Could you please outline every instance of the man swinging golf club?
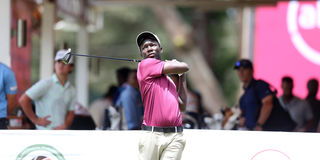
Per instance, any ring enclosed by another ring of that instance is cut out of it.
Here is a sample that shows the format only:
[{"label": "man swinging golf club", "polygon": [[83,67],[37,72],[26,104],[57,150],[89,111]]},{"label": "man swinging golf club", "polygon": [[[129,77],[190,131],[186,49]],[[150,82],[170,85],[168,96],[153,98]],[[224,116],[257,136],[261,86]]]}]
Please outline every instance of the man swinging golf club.
[{"label": "man swinging golf club", "polygon": [[[186,79],[185,72],[189,71],[189,67],[186,63],[175,60],[167,61],[161,61],[160,57],[163,52],[160,41],[156,35],[150,32],[146,31],[139,34],[136,39],[139,50],[143,59],[142,61],[133,59],[98,56],[75,54],[68,50],[63,59],[64,63],[68,64],[72,55],[106,59],[127,61],[140,62],[138,66],[137,75],[144,108],[144,118],[142,127],[143,133],[139,142],[139,159],[146,160],[171,159],[180,159],[186,142],[185,138],[183,137],[182,116],[180,111],[185,110],[187,100],[186,87]],[[179,85],[176,87],[172,80],[167,75],[169,74],[179,74]]]},{"label": "man swinging golf club", "polygon": [[[146,31],[139,34],[136,40],[143,60],[138,65],[137,75],[144,108],[144,118],[142,128],[144,131],[139,142],[139,159],[146,160],[171,159],[180,159],[186,142],[183,136],[182,118],[180,110],[185,110],[186,102],[187,98],[186,93],[186,79],[185,72],[189,71],[189,67],[186,63],[175,60],[167,61],[161,61],[160,57],[163,51],[158,37],[154,34]],[[180,74],[179,86],[175,86],[171,79],[167,75],[169,74]]]}]

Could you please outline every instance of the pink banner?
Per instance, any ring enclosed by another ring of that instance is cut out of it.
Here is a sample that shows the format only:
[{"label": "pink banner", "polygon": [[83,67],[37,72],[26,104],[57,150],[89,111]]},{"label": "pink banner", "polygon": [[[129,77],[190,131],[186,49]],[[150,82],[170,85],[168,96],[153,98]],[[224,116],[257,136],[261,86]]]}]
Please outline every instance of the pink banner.
[{"label": "pink banner", "polygon": [[[282,94],[281,85],[281,78],[284,76],[291,76],[294,80],[294,93],[300,97],[305,98],[307,94],[307,82],[311,77],[320,80],[320,2],[303,2],[293,1],[291,2],[282,2],[274,7],[260,7],[256,9],[256,14],[254,59],[255,77],[261,79],[263,79],[270,83]],[[319,92],[317,97],[320,97]]]}]

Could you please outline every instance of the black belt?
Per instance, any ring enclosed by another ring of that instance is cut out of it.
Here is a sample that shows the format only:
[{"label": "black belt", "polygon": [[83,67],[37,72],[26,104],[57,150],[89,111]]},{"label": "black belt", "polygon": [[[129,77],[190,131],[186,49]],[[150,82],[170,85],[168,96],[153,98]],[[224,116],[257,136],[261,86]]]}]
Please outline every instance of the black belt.
[{"label": "black belt", "polygon": [[183,128],[182,126],[170,127],[158,127],[148,126],[142,125],[142,130],[152,131],[157,132],[172,133],[172,132],[174,133],[179,132],[183,132]]}]

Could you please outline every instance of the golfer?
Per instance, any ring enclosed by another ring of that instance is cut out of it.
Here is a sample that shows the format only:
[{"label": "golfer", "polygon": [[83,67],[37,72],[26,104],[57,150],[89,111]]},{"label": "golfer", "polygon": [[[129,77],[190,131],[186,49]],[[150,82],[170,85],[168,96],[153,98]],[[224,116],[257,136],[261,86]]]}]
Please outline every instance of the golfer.
[{"label": "golfer", "polygon": [[[160,41],[156,35],[150,32],[146,31],[141,33],[137,37],[137,44],[140,50],[141,55],[144,59],[138,64],[137,76],[144,108],[144,118],[142,126],[143,134],[139,142],[139,159],[146,160],[150,160],[181,159],[181,157],[186,141],[183,135],[182,119],[180,110],[185,110],[186,102],[187,98],[186,93],[186,77],[184,73],[188,71],[189,67],[186,63],[175,60],[167,61],[161,61],[160,57],[163,52]],[[180,74],[179,86],[175,86],[173,82],[168,76],[168,74]]]}]

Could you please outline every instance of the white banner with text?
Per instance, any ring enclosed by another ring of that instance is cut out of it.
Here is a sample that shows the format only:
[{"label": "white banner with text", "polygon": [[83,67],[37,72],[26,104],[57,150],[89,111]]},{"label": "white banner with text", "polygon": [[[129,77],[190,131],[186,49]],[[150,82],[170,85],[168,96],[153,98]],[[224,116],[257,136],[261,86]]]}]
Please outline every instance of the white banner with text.
[{"label": "white banner with text", "polygon": [[[138,159],[138,143],[142,131],[50,131],[28,130],[0,130],[0,137],[1,141],[0,150],[0,160],[34,160],[38,159],[45,160],[91,160],[96,159],[131,160]],[[275,132],[236,131],[206,130],[185,130],[184,135],[187,141],[183,155],[181,160],[207,160],[211,159],[222,160],[312,160],[319,160],[320,156],[318,146],[320,143],[320,133],[297,133]]]}]

